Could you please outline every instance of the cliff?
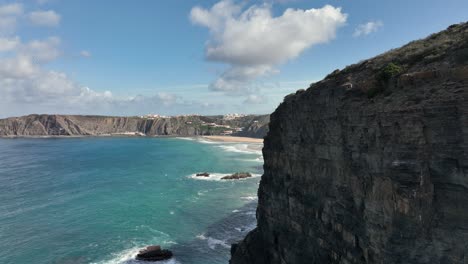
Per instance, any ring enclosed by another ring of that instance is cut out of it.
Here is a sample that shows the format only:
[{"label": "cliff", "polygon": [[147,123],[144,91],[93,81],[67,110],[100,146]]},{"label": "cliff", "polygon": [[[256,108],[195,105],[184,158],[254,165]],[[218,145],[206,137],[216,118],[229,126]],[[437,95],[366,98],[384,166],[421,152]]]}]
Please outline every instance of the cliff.
[{"label": "cliff", "polygon": [[[121,117],[93,116],[65,115],[28,115],[28,116],[0,119],[0,137],[37,136],[89,136],[112,135],[125,134],[123,135],[173,136],[219,135],[228,130],[232,130],[236,136],[245,136],[261,138],[265,136],[269,120],[269,116],[261,116],[251,115],[230,120],[224,120],[222,116],[184,116],[161,118]],[[242,128],[241,132],[235,132],[232,128]],[[252,126],[258,126],[258,129],[251,129]]]},{"label": "cliff", "polygon": [[468,23],[451,26],[446,30],[379,56],[334,72],[309,88],[288,96],[272,115],[263,151],[265,161],[264,170],[258,193],[259,201],[257,212],[258,227],[232,249],[231,264],[320,263],[455,263],[464,264],[468,262]]}]

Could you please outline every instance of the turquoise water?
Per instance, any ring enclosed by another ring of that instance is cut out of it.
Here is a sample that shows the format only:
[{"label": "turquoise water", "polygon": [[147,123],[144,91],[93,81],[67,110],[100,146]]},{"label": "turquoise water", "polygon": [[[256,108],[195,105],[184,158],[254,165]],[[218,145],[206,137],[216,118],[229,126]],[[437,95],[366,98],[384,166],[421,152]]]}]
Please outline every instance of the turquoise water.
[{"label": "turquoise water", "polygon": [[[196,264],[227,263],[229,258],[229,245],[243,237],[255,224],[255,200],[259,177],[237,181],[222,181],[218,178],[224,174],[247,170],[260,175],[262,162],[259,151],[252,150],[245,144],[210,144],[192,140],[151,138],[63,138],[57,139],[0,139],[0,263],[68,263],[140,263],[133,259],[139,248],[156,243],[173,250],[176,258],[166,263],[187,263]],[[208,179],[195,179],[190,175],[205,171],[218,174]]]}]

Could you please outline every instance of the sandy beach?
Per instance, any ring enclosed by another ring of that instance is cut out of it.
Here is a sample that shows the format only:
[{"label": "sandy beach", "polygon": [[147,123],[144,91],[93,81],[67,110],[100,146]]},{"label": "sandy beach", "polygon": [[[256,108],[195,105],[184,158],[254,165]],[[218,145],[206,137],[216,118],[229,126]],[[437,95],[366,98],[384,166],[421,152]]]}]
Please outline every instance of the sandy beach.
[{"label": "sandy beach", "polygon": [[219,142],[224,142],[243,143],[263,143],[263,139],[257,138],[240,137],[230,136],[203,136],[203,138],[209,140]]}]

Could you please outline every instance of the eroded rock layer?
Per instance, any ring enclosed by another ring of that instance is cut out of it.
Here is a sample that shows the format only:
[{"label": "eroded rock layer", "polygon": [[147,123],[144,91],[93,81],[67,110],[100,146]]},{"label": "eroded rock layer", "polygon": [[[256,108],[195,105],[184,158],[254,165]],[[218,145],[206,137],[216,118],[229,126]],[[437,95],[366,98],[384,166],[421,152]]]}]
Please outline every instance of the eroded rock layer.
[{"label": "eroded rock layer", "polygon": [[35,136],[91,136],[114,135],[136,135],[159,136],[186,136],[209,135],[219,135],[231,130],[234,136],[241,136],[262,138],[266,134],[269,117],[265,115],[250,115],[230,120],[223,119],[223,116],[184,116],[160,118],[123,117],[101,116],[65,115],[27,115],[29,116],[16,117],[4,119],[0,119],[0,137]]},{"label": "eroded rock layer", "polygon": [[264,152],[265,166],[259,189],[259,203],[257,211],[258,227],[232,249],[232,264],[319,263],[422,263],[468,263],[468,23],[451,26],[446,30],[374,58],[333,73],[304,91],[288,96],[271,116],[270,130],[265,140]]}]

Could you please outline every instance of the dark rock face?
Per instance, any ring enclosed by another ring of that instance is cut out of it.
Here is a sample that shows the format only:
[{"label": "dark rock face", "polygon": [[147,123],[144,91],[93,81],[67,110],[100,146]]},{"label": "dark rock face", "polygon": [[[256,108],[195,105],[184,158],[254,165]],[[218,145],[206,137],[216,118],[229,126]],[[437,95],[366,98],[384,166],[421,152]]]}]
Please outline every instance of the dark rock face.
[{"label": "dark rock face", "polygon": [[222,177],[221,179],[224,180],[234,180],[248,178],[252,177],[252,175],[251,174],[247,172],[248,173],[235,173],[231,175]]},{"label": "dark rock face", "polygon": [[136,258],[137,260],[146,261],[159,261],[166,260],[172,258],[173,254],[172,252],[168,250],[164,250],[159,246],[148,246],[147,248],[142,250],[137,254]]},{"label": "dark rock face", "polygon": [[197,173],[196,176],[199,177],[208,177],[211,175],[209,173],[205,172],[203,173]]},{"label": "dark rock face", "polygon": [[[468,23],[452,26],[445,31],[334,73],[308,89],[286,97],[284,101],[271,116],[270,130],[266,138],[263,151],[265,163],[259,191],[259,203],[257,211],[258,227],[232,250],[231,264],[251,263],[262,264],[289,263],[380,263],[468,263]],[[402,71],[383,80],[376,77],[389,62],[401,66]],[[377,89],[376,93],[368,94],[371,89]]]}]

